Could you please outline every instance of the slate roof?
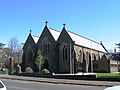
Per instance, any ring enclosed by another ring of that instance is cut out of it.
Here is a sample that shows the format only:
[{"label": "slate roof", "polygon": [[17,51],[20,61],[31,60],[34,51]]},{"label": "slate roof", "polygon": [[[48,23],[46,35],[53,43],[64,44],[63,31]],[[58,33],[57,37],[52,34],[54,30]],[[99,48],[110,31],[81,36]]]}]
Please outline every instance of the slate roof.
[{"label": "slate roof", "polygon": [[39,38],[38,36],[32,35],[31,35],[35,43],[37,43]]},{"label": "slate roof", "polygon": [[[75,44],[89,48],[99,51],[107,53],[106,49],[99,43],[94,41],[82,36],[69,31],[67,31],[72,40],[75,41]],[[51,28],[49,28],[49,30],[55,40],[56,42],[61,32],[58,31]]]},{"label": "slate roof", "polygon": [[107,53],[107,52],[103,46],[99,43],[89,39],[82,36],[69,31],[68,32],[69,36],[71,37],[74,42],[75,40],[75,44],[86,47],[99,51]]},{"label": "slate roof", "polygon": [[[103,52],[107,53],[107,51],[102,44],[99,43],[94,41],[82,36],[69,31],[67,31],[67,32],[73,41],[75,41],[75,44],[78,45],[92,49]],[[49,30],[56,42],[59,37],[61,33],[60,31],[55,30],[51,28],[49,28]],[[40,37],[36,36],[32,35],[32,37],[35,43],[37,43],[39,38]]]},{"label": "slate roof", "polygon": [[49,28],[49,30],[55,40],[56,42],[60,34],[60,32],[51,28]]}]

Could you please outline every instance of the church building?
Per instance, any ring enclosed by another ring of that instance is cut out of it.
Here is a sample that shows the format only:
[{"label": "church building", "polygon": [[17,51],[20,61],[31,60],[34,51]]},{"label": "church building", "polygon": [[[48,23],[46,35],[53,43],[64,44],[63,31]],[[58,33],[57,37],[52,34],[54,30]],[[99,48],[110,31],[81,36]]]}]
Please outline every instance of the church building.
[{"label": "church building", "polygon": [[47,22],[40,36],[39,37],[37,36],[32,35],[31,30],[28,37],[24,45],[23,50],[23,62],[24,70],[26,67],[30,67],[34,70],[32,71],[36,71],[37,68],[35,64],[35,59],[37,55],[37,51],[40,49],[42,53],[44,60],[44,64],[42,65],[42,69],[46,68],[47,69],[52,73],[68,73],[87,72],[93,72],[95,67],[93,61],[97,60],[101,60],[101,59],[107,52],[101,41],[100,43],[97,42],[82,36],[67,30],[64,23],[63,28],[61,31],[61,32],[48,27]]}]

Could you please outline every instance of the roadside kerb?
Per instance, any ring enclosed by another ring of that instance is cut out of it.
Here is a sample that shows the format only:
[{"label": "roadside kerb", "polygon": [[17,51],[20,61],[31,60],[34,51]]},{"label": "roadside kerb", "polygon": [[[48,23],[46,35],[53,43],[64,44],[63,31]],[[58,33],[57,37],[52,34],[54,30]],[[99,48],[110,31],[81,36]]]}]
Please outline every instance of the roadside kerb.
[{"label": "roadside kerb", "polygon": [[97,81],[83,80],[75,80],[61,79],[48,78],[34,77],[28,77],[22,76],[8,75],[0,75],[0,78],[3,79],[19,80],[26,81],[31,81],[45,83],[61,84],[63,84],[75,85],[79,85],[94,86],[103,86],[108,87],[116,85],[119,85],[119,82],[115,82],[103,81]]}]

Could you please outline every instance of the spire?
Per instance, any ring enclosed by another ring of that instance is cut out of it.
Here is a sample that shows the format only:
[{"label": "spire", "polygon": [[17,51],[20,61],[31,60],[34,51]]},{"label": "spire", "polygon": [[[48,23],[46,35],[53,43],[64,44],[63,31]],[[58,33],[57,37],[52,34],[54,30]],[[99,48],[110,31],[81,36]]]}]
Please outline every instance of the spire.
[{"label": "spire", "polygon": [[46,22],[46,27],[48,23],[46,20],[45,24]]}]

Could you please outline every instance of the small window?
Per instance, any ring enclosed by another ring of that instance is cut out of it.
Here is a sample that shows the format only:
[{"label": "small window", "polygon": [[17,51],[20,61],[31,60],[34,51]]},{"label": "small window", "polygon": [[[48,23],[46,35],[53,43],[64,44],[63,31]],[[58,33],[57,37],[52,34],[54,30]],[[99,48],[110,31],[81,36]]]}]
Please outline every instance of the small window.
[{"label": "small window", "polygon": [[96,60],[96,55],[94,53],[94,60]]},{"label": "small window", "polygon": [[89,56],[87,51],[86,54],[86,63],[89,64]]},{"label": "small window", "polygon": [[111,67],[117,67],[117,65],[115,64],[111,64]]},{"label": "small window", "polygon": [[67,49],[66,45],[64,45],[62,50],[62,54],[63,60],[67,60]]},{"label": "small window", "polygon": [[82,53],[80,49],[79,56],[79,61],[82,62]]}]

